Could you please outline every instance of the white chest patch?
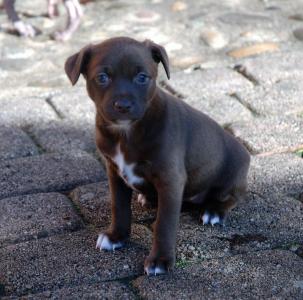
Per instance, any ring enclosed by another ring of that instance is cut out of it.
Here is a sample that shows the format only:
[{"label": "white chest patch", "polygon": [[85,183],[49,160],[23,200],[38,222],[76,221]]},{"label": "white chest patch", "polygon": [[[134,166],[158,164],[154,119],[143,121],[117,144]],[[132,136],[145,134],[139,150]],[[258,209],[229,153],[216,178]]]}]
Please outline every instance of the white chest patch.
[{"label": "white chest patch", "polygon": [[134,185],[138,184],[142,184],[144,181],[144,179],[134,174],[134,171],[135,163],[127,164],[124,158],[123,152],[122,154],[121,150],[119,145],[117,149],[117,154],[115,155],[113,159],[117,166],[119,170],[119,174],[126,184],[133,188],[134,188]]}]

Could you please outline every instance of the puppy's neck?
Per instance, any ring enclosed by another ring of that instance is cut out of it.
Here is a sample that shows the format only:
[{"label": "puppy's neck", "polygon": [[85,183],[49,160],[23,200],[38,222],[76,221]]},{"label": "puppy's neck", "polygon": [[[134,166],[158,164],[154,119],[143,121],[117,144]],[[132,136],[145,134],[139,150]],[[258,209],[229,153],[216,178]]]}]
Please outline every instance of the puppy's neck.
[{"label": "puppy's neck", "polygon": [[133,125],[131,121],[132,120],[123,120],[119,121],[115,122],[117,123],[113,123],[107,126],[112,130],[117,132],[121,132],[128,133],[131,129]]}]

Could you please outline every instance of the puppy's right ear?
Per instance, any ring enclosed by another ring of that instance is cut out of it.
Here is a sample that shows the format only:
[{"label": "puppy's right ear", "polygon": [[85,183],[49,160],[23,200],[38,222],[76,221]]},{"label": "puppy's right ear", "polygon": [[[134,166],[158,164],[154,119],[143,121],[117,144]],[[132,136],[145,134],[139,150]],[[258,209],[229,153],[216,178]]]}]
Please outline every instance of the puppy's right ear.
[{"label": "puppy's right ear", "polygon": [[80,50],[79,52],[71,56],[66,60],[65,65],[65,71],[73,86],[74,85],[75,85],[79,78],[80,74],[84,74],[86,70],[86,67],[90,57],[91,53],[91,45],[88,45]]},{"label": "puppy's right ear", "polygon": [[164,47],[161,46],[157,44],[150,40],[146,40],[143,42],[146,46],[146,47],[150,49],[152,56],[152,57],[156,63],[162,62],[160,63],[162,63],[166,73],[168,79],[170,79],[169,61],[167,53]]}]

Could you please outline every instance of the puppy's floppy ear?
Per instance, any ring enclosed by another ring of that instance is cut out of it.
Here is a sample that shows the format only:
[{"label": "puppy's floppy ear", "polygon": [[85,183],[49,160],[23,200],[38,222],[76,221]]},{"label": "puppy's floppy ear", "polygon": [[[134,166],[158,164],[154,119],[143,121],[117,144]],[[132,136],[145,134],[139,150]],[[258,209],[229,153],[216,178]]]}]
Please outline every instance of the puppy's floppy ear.
[{"label": "puppy's floppy ear", "polygon": [[160,62],[162,63],[166,73],[166,74],[169,80],[170,76],[169,63],[169,61],[167,53],[165,49],[161,46],[155,43],[150,40],[146,40],[143,42],[146,46],[146,47],[150,49],[152,56],[155,62],[159,63]]},{"label": "puppy's floppy ear", "polygon": [[88,45],[80,50],[79,52],[71,56],[66,60],[65,65],[65,71],[73,86],[74,85],[75,85],[81,73],[83,74],[85,72],[86,66],[89,60],[91,51],[91,45]]}]

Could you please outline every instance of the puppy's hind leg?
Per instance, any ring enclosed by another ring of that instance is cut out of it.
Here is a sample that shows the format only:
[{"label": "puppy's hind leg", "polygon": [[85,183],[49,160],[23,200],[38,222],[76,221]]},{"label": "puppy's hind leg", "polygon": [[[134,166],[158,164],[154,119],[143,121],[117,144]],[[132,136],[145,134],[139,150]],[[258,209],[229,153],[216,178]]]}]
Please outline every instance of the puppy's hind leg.
[{"label": "puppy's hind leg", "polygon": [[222,194],[212,193],[209,194],[205,202],[202,206],[202,211],[200,219],[204,226],[205,225],[209,224],[213,226],[217,224],[223,225],[227,214],[231,209],[235,207],[238,201],[244,198],[246,191],[246,186],[240,188],[238,187],[233,189],[227,193]]}]

